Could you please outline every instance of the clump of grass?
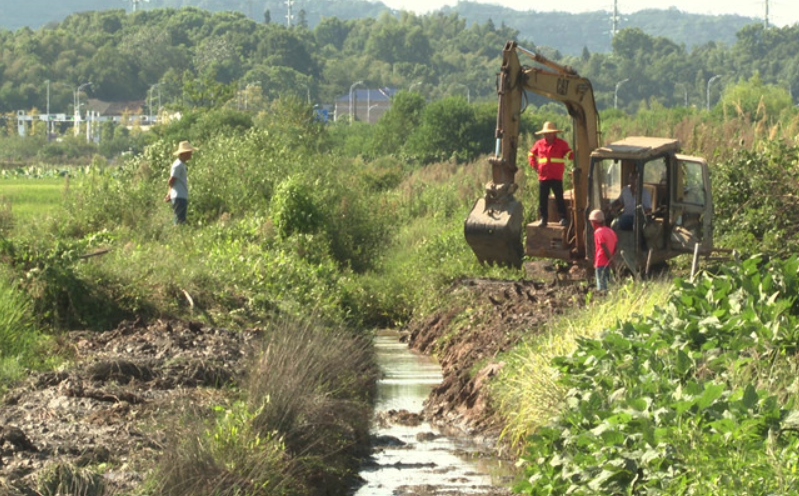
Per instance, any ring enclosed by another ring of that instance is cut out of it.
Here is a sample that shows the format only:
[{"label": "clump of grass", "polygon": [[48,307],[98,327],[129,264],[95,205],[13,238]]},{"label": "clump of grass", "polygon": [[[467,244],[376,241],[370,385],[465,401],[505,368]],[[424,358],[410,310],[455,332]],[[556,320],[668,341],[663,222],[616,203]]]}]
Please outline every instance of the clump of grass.
[{"label": "clump of grass", "polygon": [[505,419],[505,425],[501,437],[505,445],[515,452],[521,449],[526,438],[538,427],[545,424],[558,413],[566,392],[558,380],[558,372],[551,363],[553,358],[570,354],[576,347],[580,338],[595,338],[619,322],[629,321],[651,314],[657,306],[665,304],[672,284],[666,280],[653,280],[644,282],[631,281],[611,291],[607,296],[600,298],[589,297],[588,304],[550,323],[546,331],[519,345],[504,357],[507,363],[492,386],[491,391],[497,410]]},{"label": "clump of grass", "polygon": [[0,271],[0,385],[5,385],[25,374],[27,369],[36,368],[39,357],[37,351],[44,342],[44,338],[37,328],[32,311],[33,305],[25,293],[10,281],[10,277],[4,271]]},{"label": "clump of grass", "polygon": [[355,335],[344,329],[328,329],[312,318],[301,321],[279,319],[266,329],[263,352],[253,366],[247,391],[250,405],[262,405],[262,409],[254,419],[254,428],[258,433],[280,432],[287,452],[301,464],[305,479],[318,489],[327,488],[333,493],[342,488],[342,481],[358,467],[352,464],[368,444],[368,434],[377,373],[372,342],[368,337]]},{"label": "clump of grass", "polygon": [[158,469],[147,485],[147,494],[164,496],[273,495],[291,496],[301,494],[344,493],[357,469],[357,461],[368,445],[368,435],[377,369],[374,361],[371,338],[357,335],[345,329],[331,329],[315,319],[296,320],[285,317],[276,319],[263,332],[263,347],[255,356],[242,392],[242,399],[225,406],[216,407],[213,420],[203,422],[201,413],[184,423],[185,427],[175,430],[175,440],[158,465]]},{"label": "clump of grass", "polygon": [[72,465],[61,463],[55,463],[46,468],[40,475],[37,482],[38,494],[46,496],[55,496],[65,494],[88,496],[102,496],[107,494],[105,485],[101,475],[89,469],[76,467]]},{"label": "clump of grass", "polygon": [[217,414],[210,422],[204,422],[199,415],[174,430],[174,441],[161,459],[154,477],[146,484],[145,493],[160,496],[179,496],[264,495],[287,496],[305,494],[303,481],[294,474],[292,461],[287,455],[279,433],[274,432],[261,435],[254,431],[252,421],[259,411],[251,411],[245,402],[237,401],[226,407],[219,406],[215,409]]}]

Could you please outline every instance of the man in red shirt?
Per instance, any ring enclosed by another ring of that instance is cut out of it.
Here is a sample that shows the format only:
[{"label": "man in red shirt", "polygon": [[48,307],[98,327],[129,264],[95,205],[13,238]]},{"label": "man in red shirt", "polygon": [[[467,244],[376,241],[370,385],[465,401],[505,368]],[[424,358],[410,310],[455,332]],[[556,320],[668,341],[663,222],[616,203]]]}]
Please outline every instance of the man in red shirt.
[{"label": "man in red shirt", "polygon": [[528,154],[528,163],[538,172],[539,186],[539,204],[540,226],[546,226],[548,217],[548,198],[551,190],[554,194],[560,218],[560,225],[567,226],[566,215],[566,208],[563,196],[563,177],[566,160],[573,160],[573,153],[568,143],[564,140],[557,137],[557,133],[561,131],[551,122],[547,121],[536,134],[544,136],[535,142]]},{"label": "man in red shirt", "polygon": [[597,291],[607,291],[611,260],[615,254],[617,245],[617,237],[614,231],[610,228],[604,225],[604,213],[600,210],[593,210],[589,215],[589,220],[594,231],[594,245],[595,250],[594,263],[597,287]]}]

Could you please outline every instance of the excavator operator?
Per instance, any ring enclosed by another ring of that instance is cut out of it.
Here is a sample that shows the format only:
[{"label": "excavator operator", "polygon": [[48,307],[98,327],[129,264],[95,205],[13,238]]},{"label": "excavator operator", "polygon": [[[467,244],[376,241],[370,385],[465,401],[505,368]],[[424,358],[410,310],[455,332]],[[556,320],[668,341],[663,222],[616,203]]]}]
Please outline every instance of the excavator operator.
[{"label": "excavator operator", "polygon": [[560,226],[567,226],[566,213],[566,207],[563,195],[563,177],[566,159],[573,160],[573,152],[567,142],[556,135],[560,131],[553,122],[547,121],[536,134],[543,135],[543,138],[536,141],[530,150],[528,156],[529,164],[538,172],[539,186],[539,209],[540,221],[539,225],[543,227],[547,225],[548,217],[548,201],[550,190],[554,194],[560,219]]}]

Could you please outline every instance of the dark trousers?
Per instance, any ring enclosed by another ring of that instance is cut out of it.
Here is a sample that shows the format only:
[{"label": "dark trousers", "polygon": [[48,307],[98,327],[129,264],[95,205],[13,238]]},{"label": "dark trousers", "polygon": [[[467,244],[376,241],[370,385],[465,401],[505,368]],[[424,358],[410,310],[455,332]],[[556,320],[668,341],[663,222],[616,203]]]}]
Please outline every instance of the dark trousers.
[{"label": "dark trousers", "polygon": [[188,199],[182,198],[172,198],[172,204],[174,216],[173,220],[174,224],[183,224],[186,222],[186,218],[188,203]]},{"label": "dark trousers", "polygon": [[566,219],[566,208],[563,193],[563,184],[562,180],[544,180],[539,182],[539,214],[541,219],[548,222],[548,199],[551,190],[555,197],[558,211],[561,219]]}]

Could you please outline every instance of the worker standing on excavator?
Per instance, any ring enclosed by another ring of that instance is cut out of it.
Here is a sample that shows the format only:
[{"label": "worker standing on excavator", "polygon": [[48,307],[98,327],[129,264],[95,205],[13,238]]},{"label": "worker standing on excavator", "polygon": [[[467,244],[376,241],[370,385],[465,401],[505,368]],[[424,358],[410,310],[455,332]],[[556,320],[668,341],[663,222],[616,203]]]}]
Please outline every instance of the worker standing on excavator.
[{"label": "worker standing on excavator", "polygon": [[548,201],[550,190],[554,194],[560,218],[560,226],[567,226],[566,213],[566,208],[563,195],[563,177],[566,159],[573,160],[573,152],[567,142],[556,135],[560,131],[553,122],[547,121],[536,134],[544,136],[535,142],[528,154],[528,160],[531,166],[538,172],[539,186],[539,204],[540,226],[546,226],[548,219]]}]

